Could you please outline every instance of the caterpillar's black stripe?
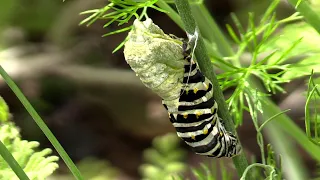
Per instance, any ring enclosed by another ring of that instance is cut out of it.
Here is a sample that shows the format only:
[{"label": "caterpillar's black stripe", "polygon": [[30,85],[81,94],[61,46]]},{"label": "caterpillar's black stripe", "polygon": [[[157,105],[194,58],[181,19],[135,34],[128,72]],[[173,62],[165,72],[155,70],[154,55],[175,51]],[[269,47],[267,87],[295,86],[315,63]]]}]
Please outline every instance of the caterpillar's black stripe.
[{"label": "caterpillar's black stripe", "polygon": [[[221,140],[222,137],[218,134],[216,134],[208,144],[201,146],[194,147],[192,148],[195,152],[200,153],[205,153],[220,145],[220,148],[221,146],[221,144],[220,144]],[[214,151],[216,152],[219,150]],[[219,152],[218,153],[219,155]]]},{"label": "caterpillar's black stripe", "polygon": [[210,124],[213,119],[213,117],[208,120],[203,122],[199,125],[198,126],[186,127],[175,127],[176,131],[181,133],[190,132],[196,131],[200,129],[203,129],[206,125]]},{"label": "caterpillar's black stripe", "polygon": [[223,144],[225,145],[223,149],[221,149],[222,152],[220,156],[219,157],[225,156],[225,155],[229,149],[229,147],[226,140],[225,140],[221,143],[225,143]]},{"label": "caterpillar's black stripe", "polygon": [[171,113],[169,119],[171,123],[174,123],[175,121],[175,119],[173,115]]},{"label": "caterpillar's black stripe", "polygon": [[[194,71],[196,69],[197,65],[195,63],[191,65],[189,64],[190,65],[186,65],[184,66],[184,70],[185,72],[192,71],[190,72]],[[191,70],[189,69],[191,68]],[[190,67],[190,66],[191,66],[191,67]]]},{"label": "caterpillar's black stripe", "polygon": [[[197,142],[202,140],[209,136],[212,131],[214,127],[215,126],[210,126],[209,130],[208,128],[208,132],[209,133],[205,134],[196,135],[194,139],[191,137],[186,138],[188,137],[182,137],[183,140],[187,142],[192,142],[190,143],[195,142]],[[197,130],[201,130],[203,129],[199,129]]]},{"label": "caterpillar's black stripe", "polygon": [[211,108],[215,103],[215,101],[213,97],[210,98],[210,99],[206,101],[199,104],[188,106],[184,106],[182,105],[178,106],[178,110],[180,111],[184,111],[198,109],[202,109]]},{"label": "caterpillar's black stripe", "polygon": [[197,115],[195,114],[187,114],[189,115],[185,118],[183,115],[179,114],[177,116],[176,122],[179,123],[188,123],[199,122],[201,121],[209,118],[212,117],[212,114],[203,114],[197,117]]},{"label": "caterpillar's black stripe", "polygon": [[167,111],[168,109],[168,108],[166,104],[163,104],[163,106],[164,106]]},{"label": "caterpillar's black stripe", "polygon": [[186,42],[184,42],[182,46],[184,59],[187,59],[187,57],[190,57],[191,60],[190,52],[191,54],[191,48],[188,48],[188,45],[190,45]]},{"label": "caterpillar's black stripe", "polygon": [[184,56],[184,59],[188,62],[190,63],[191,61],[191,56],[189,54],[188,56]]},{"label": "caterpillar's black stripe", "polygon": [[203,75],[200,71],[199,69],[198,69],[195,75],[187,77],[184,77],[183,79],[183,83],[196,83],[203,82],[205,81],[205,77]]},{"label": "caterpillar's black stripe", "polygon": [[208,89],[209,90],[198,90],[197,93],[194,93],[193,90],[181,90],[180,94],[181,93],[182,93],[179,100],[180,102],[183,101],[188,102],[192,102],[196,100],[201,98],[206,95],[206,93],[210,92],[212,89],[212,85],[210,82]]},{"label": "caterpillar's black stripe", "polygon": [[[207,134],[203,134],[195,136],[194,139],[191,137],[185,137],[181,138],[186,142],[188,142],[192,143],[200,141],[208,137],[215,127],[215,126],[217,122],[215,120],[214,122],[208,130],[208,133]],[[194,132],[198,130],[203,130],[203,128],[201,129],[194,130]],[[178,130],[177,132],[179,132]]]}]

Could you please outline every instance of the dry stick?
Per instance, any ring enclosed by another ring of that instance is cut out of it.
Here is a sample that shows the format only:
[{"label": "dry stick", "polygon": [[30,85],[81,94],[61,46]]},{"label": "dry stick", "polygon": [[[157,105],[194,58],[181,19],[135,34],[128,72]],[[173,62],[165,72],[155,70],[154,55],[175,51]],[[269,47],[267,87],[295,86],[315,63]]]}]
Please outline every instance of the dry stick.
[{"label": "dry stick", "polygon": [[[200,33],[196,49],[195,50],[195,54],[200,68],[204,73],[211,81],[213,85],[214,98],[217,102],[219,106],[219,111],[218,113],[220,118],[224,119],[225,126],[227,130],[233,132],[231,133],[236,133],[234,124],[230,114],[221,89],[218,81],[214,72],[213,71],[213,67],[210,60],[206,50],[204,42]],[[188,1],[184,0],[175,0],[175,3],[180,16],[184,24],[185,29],[188,34],[193,35],[195,32],[197,26],[192,14]],[[240,178],[248,165],[248,162],[243,152],[233,158],[233,161],[238,173]],[[253,179],[249,173],[247,180]]]}]

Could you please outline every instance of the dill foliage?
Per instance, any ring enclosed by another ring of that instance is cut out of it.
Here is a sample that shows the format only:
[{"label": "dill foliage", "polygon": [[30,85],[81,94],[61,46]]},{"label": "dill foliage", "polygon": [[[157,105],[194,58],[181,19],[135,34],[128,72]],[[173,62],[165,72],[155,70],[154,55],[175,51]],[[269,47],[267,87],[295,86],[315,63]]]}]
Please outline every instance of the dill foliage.
[{"label": "dill foliage", "polygon": [[[8,109],[8,107],[5,102],[1,97],[0,99],[0,139],[3,144],[12,155],[23,170],[29,178],[29,179],[34,180],[44,179],[53,173],[58,167],[57,162],[59,158],[56,156],[49,155],[52,153],[52,150],[48,148],[39,151],[39,142],[33,141],[22,140],[18,127],[11,121],[9,119],[10,115]],[[1,155],[0,160],[0,179],[18,179],[15,173],[11,168],[6,162],[4,158]]]}]

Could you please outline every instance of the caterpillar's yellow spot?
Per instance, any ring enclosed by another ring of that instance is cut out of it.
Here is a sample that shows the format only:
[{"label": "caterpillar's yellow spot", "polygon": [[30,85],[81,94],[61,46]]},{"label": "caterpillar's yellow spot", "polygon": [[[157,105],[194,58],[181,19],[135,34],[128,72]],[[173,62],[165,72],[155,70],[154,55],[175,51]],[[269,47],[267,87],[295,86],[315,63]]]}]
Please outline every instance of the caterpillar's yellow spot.
[{"label": "caterpillar's yellow spot", "polygon": [[204,86],[207,91],[209,87],[208,86],[206,83],[203,83]]},{"label": "caterpillar's yellow spot", "polygon": [[223,134],[224,133],[220,132],[220,136],[223,136]]},{"label": "caterpillar's yellow spot", "polygon": [[188,89],[185,90],[186,94],[187,96],[189,92],[189,90]]},{"label": "caterpillar's yellow spot", "polygon": [[168,115],[170,119],[170,113],[168,111]]},{"label": "caterpillar's yellow spot", "polygon": [[196,112],[196,117],[197,119],[203,114],[201,112]]},{"label": "caterpillar's yellow spot", "polygon": [[191,139],[195,140],[196,139],[194,135],[191,135]]},{"label": "caterpillar's yellow spot", "polygon": [[197,88],[194,88],[193,92],[195,93],[193,94],[196,94],[198,90]]},{"label": "caterpillar's yellow spot", "polygon": [[205,135],[208,133],[208,129],[204,129],[203,132],[204,136]]},{"label": "caterpillar's yellow spot", "polygon": [[184,114],[183,117],[185,119],[187,119],[188,115],[189,114]]}]

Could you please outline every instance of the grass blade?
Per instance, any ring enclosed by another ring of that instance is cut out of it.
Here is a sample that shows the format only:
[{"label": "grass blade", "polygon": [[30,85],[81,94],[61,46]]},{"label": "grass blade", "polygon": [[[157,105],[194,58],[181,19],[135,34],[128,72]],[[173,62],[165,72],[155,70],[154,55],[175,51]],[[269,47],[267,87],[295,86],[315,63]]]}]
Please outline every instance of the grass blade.
[{"label": "grass blade", "polygon": [[20,101],[42,131],[57,151],[68,167],[74,176],[78,180],[83,180],[83,178],[80,173],[80,172],[75,165],[63,148],[61,145],[50,130],[39,115],[35,110],[27,99],[23,94],[16,84],[13,81],[3,68],[4,67],[0,66],[0,73],[3,78],[8,85],[15,94]]}]

